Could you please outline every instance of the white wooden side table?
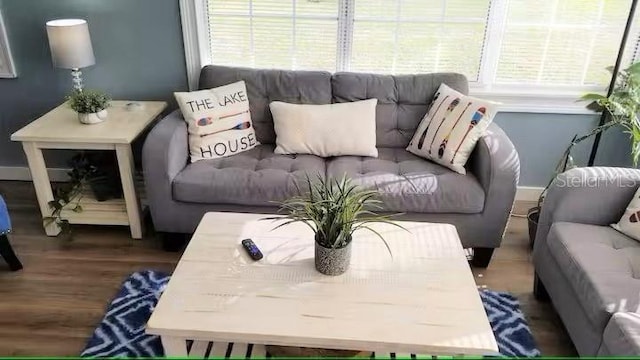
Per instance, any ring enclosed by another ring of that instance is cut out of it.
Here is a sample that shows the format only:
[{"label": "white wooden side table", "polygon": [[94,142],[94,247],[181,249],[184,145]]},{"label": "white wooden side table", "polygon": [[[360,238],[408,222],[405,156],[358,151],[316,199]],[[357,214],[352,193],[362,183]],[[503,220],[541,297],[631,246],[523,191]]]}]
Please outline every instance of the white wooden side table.
[{"label": "white wooden side table", "polygon": [[[131,101],[113,101],[108,111],[108,119],[100,124],[84,125],[78,121],[77,114],[64,103],[11,135],[11,141],[21,141],[27,158],[42,217],[50,216],[52,209],[48,203],[54,199],[42,149],[107,150],[115,150],[123,189],[124,199],[117,199],[99,202],[88,194],[84,194],[79,203],[84,210],[78,213],[65,209],[60,216],[73,224],[122,225],[130,227],[132,238],[142,239],[141,212],[140,203],[135,188],[134,178],[135,170],[131,144],[162,112],[167,106],[167,102],[155,101],[135,101],[143,105],[133,110],[128,110],[125,105]],[[60,231],[60,227],[54,222],[44,225],[47,236],[56,236]]]}]

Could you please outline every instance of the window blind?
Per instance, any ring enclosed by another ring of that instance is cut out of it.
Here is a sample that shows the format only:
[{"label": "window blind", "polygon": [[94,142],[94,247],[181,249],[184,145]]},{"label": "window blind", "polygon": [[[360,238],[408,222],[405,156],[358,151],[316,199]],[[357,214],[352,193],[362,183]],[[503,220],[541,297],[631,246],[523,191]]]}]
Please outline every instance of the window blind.
[{"label": "window blind", "polygon": [[336,71],[336,61],[338,20],[338,0],[291,0],[287,1],[269,0],[207,0],[207,16],[209,33],[210,57],[213,63],[221,65],[292,69],[306,69]]},{"label": "window blind", "polygon": [[[204,0],[206,7],[206,24],[209,58],[213,64],[248,67],[389,73],[394,74],[449,71],[463,73],[472,83],[486,89],[510,88],[514,85],[533,94],[541,89],[566,88],[576,92],[607,86],[611,75],[604,69],[614,64],[632,0],[299,0]],[[636,21],[627,45],[624,66],[640,59],[640,24]]]},{"label": "window blind", "polygon": [[[607,86],[611,75],[604,69],[615,62],[630,6],[630,0],[508,0],[505,25],[497,68],[495,83],[501,84],[548,85],[571,86],[578,87],[585,86]],[[635,42],[631,41],[626,52],[627,62],[633,57]]]},{"label": "window blind", "polygon": [[403,73],[451,71],[463,73],[472,81],[477,80],[479,75],[490,1],[486,0],[443,0],[433,1],[411,0],[355,0],[352,53],[349,70],[366,72]]}]

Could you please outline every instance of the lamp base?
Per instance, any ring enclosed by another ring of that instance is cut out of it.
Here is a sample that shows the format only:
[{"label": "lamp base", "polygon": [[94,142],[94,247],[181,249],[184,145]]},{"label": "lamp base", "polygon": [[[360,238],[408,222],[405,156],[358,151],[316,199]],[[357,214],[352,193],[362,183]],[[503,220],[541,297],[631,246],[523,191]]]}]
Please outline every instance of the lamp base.
[{"label": "lamp base", "polygon": [[83,87],[82,73],[79,68],[73,68],[71,73],[72,77],[73,89],[77,91],[82,93]]}]

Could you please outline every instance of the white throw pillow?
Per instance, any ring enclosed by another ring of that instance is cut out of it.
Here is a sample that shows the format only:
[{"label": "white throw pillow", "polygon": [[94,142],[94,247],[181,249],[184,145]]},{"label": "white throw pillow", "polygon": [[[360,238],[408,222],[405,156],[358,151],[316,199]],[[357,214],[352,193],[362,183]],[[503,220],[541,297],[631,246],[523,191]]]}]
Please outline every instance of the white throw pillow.
[{"label": "white throw pillow", "polygon": [[452,89],[445,84],[441,84],[435,95],[430,108],[415,132],[414,136],[406,150],[417,155],[447,167],[461,174],[466,174],[464,166],[479,139],[485,132],[495,115],[499,104],[465,95]]},{"label": "white throw pillow", "polygon": [[211,89],[191,92],[178,92],[174,93],[188,127],[189,137],[189,147],[191,162],[206,159],[223,157],[251,149],[258,144],[252,124],[250,115],[248,99],[244,80],[231,84]]},{"label": "white throw pillow", "polygon": [[322,157],[348,155],[377,157],[378,153],[376,146],[376,111],[377,99],[369,99],[355,102],[320,105],[308,105],[292,104],[276,101],[269,104],[273,116],[277,147],[273,150],[277,154],[312,154]]},{"label": "white throw pillow", "polygon": [[610,225],[615,229],[632,238],[636,240],[640,241],[640,187],[634,195],[627,207],[622,217],[618,223]]}]

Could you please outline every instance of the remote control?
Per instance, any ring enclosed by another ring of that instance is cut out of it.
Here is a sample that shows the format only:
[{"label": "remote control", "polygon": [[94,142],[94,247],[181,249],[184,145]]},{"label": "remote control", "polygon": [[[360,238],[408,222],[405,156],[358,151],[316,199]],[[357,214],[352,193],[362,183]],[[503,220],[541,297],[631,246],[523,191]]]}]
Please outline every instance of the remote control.
[{"label": "remote control", "polygon": [[252,259],[255,261],[259,260],[263,258],[263,254],[261,252],[255,244],[251,239],[243,239],[241,243],[244,248]]}]

